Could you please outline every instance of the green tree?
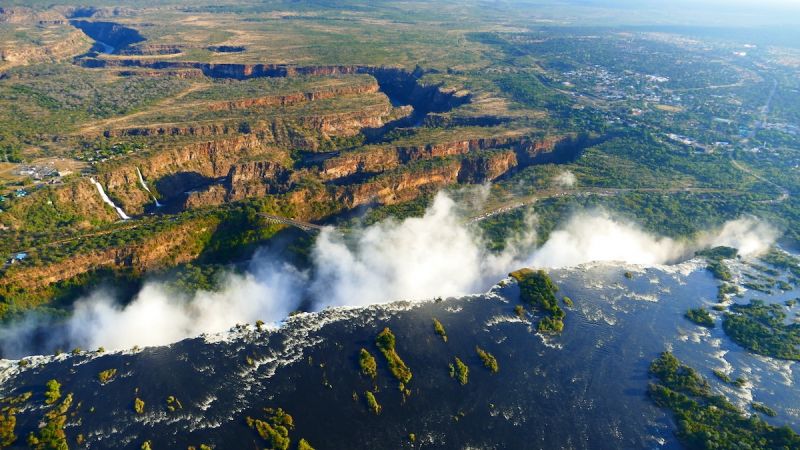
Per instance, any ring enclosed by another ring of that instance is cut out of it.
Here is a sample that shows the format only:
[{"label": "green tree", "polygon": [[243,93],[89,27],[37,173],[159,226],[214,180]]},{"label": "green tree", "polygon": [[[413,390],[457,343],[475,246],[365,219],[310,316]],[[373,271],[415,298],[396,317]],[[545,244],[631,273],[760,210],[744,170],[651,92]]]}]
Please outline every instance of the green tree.
[{"label": "green tree", "polygon": [[359,362],[362,373],[367,376],[374,380],[377,375],[377,363],[375,359],[366,349],[362,348],[359,354]]}]

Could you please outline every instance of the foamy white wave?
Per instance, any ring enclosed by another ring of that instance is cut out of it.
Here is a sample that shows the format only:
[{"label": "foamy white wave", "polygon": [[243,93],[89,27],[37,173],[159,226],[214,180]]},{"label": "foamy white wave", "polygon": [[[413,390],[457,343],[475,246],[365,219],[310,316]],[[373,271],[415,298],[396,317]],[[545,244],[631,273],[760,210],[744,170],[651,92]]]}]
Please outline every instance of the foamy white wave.
[{"label": "foamy white wave", "polygon": [[632,292],[627,296],[633,300],[640,301],[652,302],[654,303],[659,301],[658,297],[656,295],[652,294],[642,294],[634,292]]},{"label": "foamy white wave", "polygon": [[604,323],[611,326],[616,325],[617,321],[616,316],[607,314],[601,309],[595,309],[590,311],[588,307],[582,307],[581,312],[587,321],[594,323]]},{"label": "foamy white wave", "polygon": [[793,371],[792,369],[796,362],[794,361],[789,361],[781,360],[763,355],[753,354],[753,357],[766,365],[769,370],[780,375],[782,379],[782,383],[790,387],[794,385],[793,376]]},{"label": "foamy white wave", "polygon": [[689,342],[698,343],[702,342],[703,338],[711,335],[709,330],[704,327],[699,327],[699,326],[692,329],[688,329],[681,327],[678,328],[678,339],[683,342]]},{"label": "foamy white wave", "polygon": [[530,324],[531,322],[523,319],[515,315],[497,315],[490,318],[486,321],[484,325],[487,329],[504,323],[513,323]]}]

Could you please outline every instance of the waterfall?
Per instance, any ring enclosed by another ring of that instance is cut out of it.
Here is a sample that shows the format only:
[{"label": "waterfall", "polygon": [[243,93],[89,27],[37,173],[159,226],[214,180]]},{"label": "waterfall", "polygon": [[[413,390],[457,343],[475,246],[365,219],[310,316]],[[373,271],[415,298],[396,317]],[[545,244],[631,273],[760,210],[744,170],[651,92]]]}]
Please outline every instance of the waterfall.
[{"label": "waterfall", "polygon": [[112,200],[108,197],[103,188],[102,185],[93,178],[90,178],[91,183],[95,185],[103,201],[107,204],[114,208],[117,213],[122,220],[129,220],[130,218],[123,210],[114,204]]},{"label": "waterfall", "polygon": [[157,207],[161,207],[162,206],[158,201],[156,197],[154,196],[145,182],[141,173],[138,167],[136,169],[138,177],[139,180],[141,185],[152,197]]}]

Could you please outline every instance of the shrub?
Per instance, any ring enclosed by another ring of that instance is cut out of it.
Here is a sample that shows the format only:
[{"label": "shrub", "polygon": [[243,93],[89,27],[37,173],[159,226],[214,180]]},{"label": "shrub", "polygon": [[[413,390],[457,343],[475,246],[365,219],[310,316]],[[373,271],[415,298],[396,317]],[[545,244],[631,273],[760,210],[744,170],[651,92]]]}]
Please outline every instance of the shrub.
[{"label": "shrub", "polygon": [[377,375],[377,363],[375,359],[366,349],[362,348],[359,355],[359,363],[362,373],[367,376],[374,380]]},{"label": "shrub", "polygon": [[451,378],[457,379],[461,385],[466,385],[468,382],[469,370],[468,366],[461,361],[458,357],[454,357],[454,363],[449,365],[450,373]]},{"label": "shrub", "polygon": [[368,407],[372,412],[376,414],[380,414],[382,407],[377,401],[373,393],[369,391],[365,391],[365,396],[367,403]]},{"label": "shrub", "polygon": [[297,450],[314,450],[314,448],[304,439],[300,439],[298,443]]},{"label": "shrub", "polygon": [[61,386],[59,382],[55,379],[51,379],[46,383],[47,390],[45,393],[46,400],[45,401],[46,404],[52,404],[59,400],[61,396],[60,388]]},{"label": "shrub", "polygon": [[111,380],[112,379],[113,379],[117,372],[117,369],[113,368],[102,371],[98,374],[98,378],[101,384],[105,384]]},{"label": "shrub", "polygon": [[714,328],[714,322],[713,318],[708,311],[703,308],[698,308],[694,309],[690,309],[685,313],[685,317],[689,320],[699,325],[710,328]]},{"label": "shrub", "polygon": [[402,384],[408,384],[412,377],[411,371],[396,352],[395,347],[395,337],[387,326],[376,338],[376,344],[386,359],[392,373]]},{"label": "shrub", "polygon": [[497,373],[499,371],[499,367],[496,359],[491,353],[487,352],[480,348],[481,347],[476,346],[475,349],[483,363],[485,367],[493,373]]},{"label": "shrub", "polygon": [[437,334],[441,336],[444,342],[447,342],[447,337],[445,329],[441,322],[437,319],[433,317],[434,330]]}]

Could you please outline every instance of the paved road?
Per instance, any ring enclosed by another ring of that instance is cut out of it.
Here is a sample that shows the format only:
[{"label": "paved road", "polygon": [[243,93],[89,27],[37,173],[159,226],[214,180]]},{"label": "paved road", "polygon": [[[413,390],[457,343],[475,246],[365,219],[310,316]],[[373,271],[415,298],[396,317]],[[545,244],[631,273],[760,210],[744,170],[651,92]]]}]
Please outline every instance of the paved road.
[{"label": "paved road", "polygon": [[780,191],[779,195],[776,199],[766,201],[769,203],[778,203],[782,202],[786,200],[790,197],[790,191],[784,187],[756,173],[746,166],[731,158],[731,162],[734,167],[763,182],[771,185]]}]

